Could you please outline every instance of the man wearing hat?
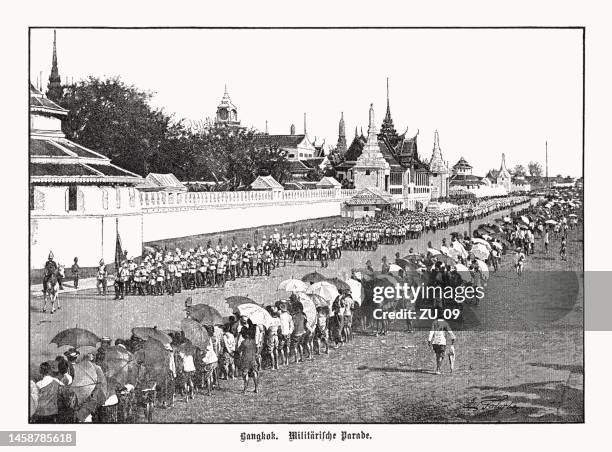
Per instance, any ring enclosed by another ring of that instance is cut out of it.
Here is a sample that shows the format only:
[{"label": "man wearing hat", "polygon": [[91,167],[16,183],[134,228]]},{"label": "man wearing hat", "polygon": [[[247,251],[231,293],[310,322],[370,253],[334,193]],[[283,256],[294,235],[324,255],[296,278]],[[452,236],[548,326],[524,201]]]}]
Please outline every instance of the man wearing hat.
[{"label": "man wearing hat", "polygon": [[111,338],[107,336],[103,336],[101,339],[101,344],[96,353],[94,361],[97,365],[102,366],[103,361],[104,362],[106,350],[111,346]]},{"label": "man wearing hat", "polygon": [[58,265],[54,260],[54,256],[51,250],[48,256],[48,259],[44,266],[43,285],[43,290],[46,286],[47,282],[52,275],[57,273],[58,269]]},{"label": "man wearing hat", "polygon": [[68,372],[73,379],[74,377],[74,366],[80,353],[77,349],[70,347],[64,354],[68,362],[69,367]]},{"label": "man wearing hat", "polygon": [[191,308],[193,304],[192,301],[192,297],[187,297],[186,301],[185,299],[185,304],[186,318],[190,318],[191,314]]},{"label": "man wearing hat", "polygon": [[105,264],[103,259],[99,260],[99,265],[97,273],[97,285],[98,295],[107,295],[107,272]]}]

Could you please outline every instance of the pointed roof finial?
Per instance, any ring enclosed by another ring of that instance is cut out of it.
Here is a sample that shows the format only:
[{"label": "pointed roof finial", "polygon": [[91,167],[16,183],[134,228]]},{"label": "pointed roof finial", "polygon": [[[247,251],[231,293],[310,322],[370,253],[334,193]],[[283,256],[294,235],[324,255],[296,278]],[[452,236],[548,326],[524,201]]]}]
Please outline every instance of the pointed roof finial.
[{"label": "pointed roof finial", "polygon": [[265,134],[268,134],[268,120],[266,120],[265,123]]},{"label": "pointed roof finial", "polygon": [[[56,30],[54,30],[53,44],[52,65],[51,72],[49,76],[49,82],[47,88],[47,97],[54,101],[58,101],[62,97],[63,91],[61,84],[61,79],[59,74],[57,56],[56,34]],[[42,84],[42,76],[41,78],[41,86]]]},{"label": "pointed roof finial", "polygon": [[389,108],[389,77],[387,77],[387,108]]},{"label": "pointed roof finial", "polygon": [[304,116],[304,135],[307,135],[307,115],[305,111]]}]

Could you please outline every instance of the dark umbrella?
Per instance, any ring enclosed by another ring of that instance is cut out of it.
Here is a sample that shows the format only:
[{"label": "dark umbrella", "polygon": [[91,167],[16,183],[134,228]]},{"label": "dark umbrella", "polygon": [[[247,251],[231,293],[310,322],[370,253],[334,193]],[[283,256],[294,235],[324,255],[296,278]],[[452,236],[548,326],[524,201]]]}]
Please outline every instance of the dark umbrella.
[{"label": "dark umbrella", "polygon": [[205,350],[210,340],[210,337],[205,327],[197,321],[189,318],[186,318],[181,321],[181,328],[185,334],[185,336],[194,346],[198,347],[203,350]]},{"label": "dark umbrella", "polygon": [[157,382],[163,382],[167,377],[169,366],[169,360],[168,351],[161,342],[152,338],[150,340],[146,340],[141,348],[135,353],[135,357],[138,363],[144,366],[146,371],[143,378],[144,387],[152,387],[153,384]]},{"label": "dark umbrella", "polygon": [[445,255],[441,254],[433,257],[433,259],[434,259],[443,263],[446,265],[455,265],[456,263],[455,259],[452,258],[452,257]]},{"label": "dark umbrella", "polygon": [[190,315],[190,318],[205,325],[223,325],[225,322],[222,315],[220,314],[218,310],[211,306],[204,304],[199,304],[191,307],[189,311]]},{"label": "dark umbrella", "polygon": [[226,298],[226,301],[232,311],[234,311],[236,307],[242,304],[249,303],[257,304],[256,302],[249,298],[244,296],[233,296]]},{"label": "dark umbrella", "polygon": [[334,285],[338,290],[339,291],[341,290],[346,291],[350,290],[350,286],[344,281],[336,277],[328,279],[326,279],[326,281]]},{"label": "dark umbrella", "polygon": [[156,328],[158,327],[136,327],[132,329],[132,334],[137,337],[145,341],[149,339],[154,339],[158,341],[163,344],[169,344],[172,342],[172,338],[167,334]]},{"label": "dark umbrella", "polygon": [[321,274],[317,272],[313,272],[305,275],[301,278],[301,280],[307,283],[313,284],[318,282],[325,281],[326,277]]},{"label": "dark umbrella", "polygon": [[117,386],[124,386],[129,383],[135,385],[137,373],[137,364],[133,355],[126,348],[115,346],[105,348],[104,359],[101,366],[103,369],[108,383]]},{"label": "dark umbrella", "polygon": [[417,264],[411,260],[405,259],[401,258],[403,259],[396,259],[395,263],[401,267],[405,270],[411,270],[413,271],[417,269]]},{"label": "dark umbrella", "polygon": [[65,346],[71,346],[75,348],[86,346],[90,346],[95,347],[100,342],[100,338],[95,334],[88,330],[80,328],[70,328],[60,332],[49,342],[57,344],[58,347]]}]

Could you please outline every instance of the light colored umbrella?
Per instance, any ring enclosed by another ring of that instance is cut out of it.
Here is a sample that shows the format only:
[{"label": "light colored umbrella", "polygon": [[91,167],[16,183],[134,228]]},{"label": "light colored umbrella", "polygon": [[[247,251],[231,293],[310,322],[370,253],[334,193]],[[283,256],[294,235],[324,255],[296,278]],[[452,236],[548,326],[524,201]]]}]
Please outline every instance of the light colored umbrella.
[{"label": "light colored umbrella", "polygon": [[486,234],[484,234],[481,236],[484,240],[489,241],[493,239],[490,235]]},{"label": "light colored umbrella", "polygon": [[479,238],[472,238],[472,242],[485,246],[490,252],[491,247],[490,243],[483,239]]},{"label": "light colored umbrella", "polygon": [[320,296],[331,303],[338,297],[339,293],[337,289],[334,285],[329,283],[325,281],[321,281],[311,285],[307,290],[306,293],[312,293],[316,294]]},{"label": "light colored umbrella", "polygon": [[491,245],[501,251],[502,249],[503,251],[503,247],[501,243],[497,242],[492,242]]},{"label": "light colored umbrella", "polygon": [[575,214],[569,214],[569,217],[577,217],[577,215]]},{"label": "light colored umbrella", "polygon": [[449,255],[449,248],[446,246],[441,246],[440,249],[440,251],[442,254]]},{"label": "light colored umbrella", "polygon": [[471,280],[471,274],[469,270],[465,265],[459,263],[455,265],[455,267],[457,272],[461,277],[466,282]]},{"label": "light colored umbrella", "polygon": [[361,305],[363,298],[363,288],[362,284],[354,279],[350,278],[345,281],[350,287],[351,296],[357,304]]},{"label": "light colored umbrella", "polygon": [[402,271],[402,269],[399,265],[393,264],[392,263],[389,267],[389,271],[392,272],[398,272]]},{"label": "light colored umbrella", "polygon": [[[454,241],[452,244],[452,248],[458,251],[460,256],[465,259],[468,255],[467,251],[466,251],[464,246],[458,241]],[[451,257],[454,257],[452,254],[451,255]]]},{"label": "light colored umbrella", "polygon": [[306,294],[313,302],[317,308],[320,307],[330,307],[331,303],[326,300],[318,295],[314,294]]},{"label": "light colored umbrella", "polygon": [[304,315],[305,314],[307,321],[307,327],[310,331],[314,331],[316,325],[317,317],[316,306],[312,298],[311,298],[306,294],[302,292],[296,294],[297,298],[297,302],[301,304]]},{"label": "light colored umbrella", "polygon": [[512,221],[510,217],[507,216],[502,219],[507,223],[511,223]]},{"label": "light colored umbrella", "polygon": [[487,264],[483,261],[479,259],[476,260],[479,270],[481,271],[484,280],[488,280],[489,278],[489,270]]},{"label": "light colored umbrella", "polygon": [[487,259],[490,253],[489,251],[484,245],[480,244],[477,244],[472,247],[471,252],[477,259],[483,259],[481,260]]},{"label": "light colored umbrella", "polygon": [[448,248],[448,253],[446,254],[450,257],[451,257],[456,260],[461,256],[461,254],[460,250],[453,247],[449,247],[451,248]]},{"label": "light colored umbrella", "polygon": [[545,222],[546,224],[550,224],[554,225],[558,224],[558,222],[554,220],[546,220]]},{"label": "light colored umbrella", "polygon": [[272,318],[270,314],[262,307],[258,305],[251,303],[246,303],[236,307],[235,310],[240,316],[245,316],[251,320],[255,324],[259,324],[265,326],[267,329],[272,323]]},{"label": "light colored umbrella", "polygon": [[278,287],[279,290],[284,290],[288,292],[303,292],[307,290],[308,285],[301,280],[297,279],[289,279],[281,282]]},{"label": "light colored umbrella", "polygon": [[103,373],[102,369],[97,367],[89,360],[85,359],[73,365],[74,374],[73,381],[69,387],[76,396],[79,404],[82,404],[92,393],[99,383],[104,394],[106,399],[107,387],[106,378]]},{"label": "light colored umbrella", "polygon": [[525,216],[521,216],[521,220],[526,224],[529,225],[530,223],[530,219]]},{"label": "light colored umbrella", "polygon": [[208,345],[210,341],[210,337],[205,327],[197,321],[193,319],[189,318],[181,319],[181,328],[184,333],[186,338],[195,346],[200,348],[201,350],[205,350]]},{"label": "light colored umbrella", "polygon": [[433,248],[429,248],[428,247],[427,252],[433,255],[437,255],[442,253],[438,250]]}]

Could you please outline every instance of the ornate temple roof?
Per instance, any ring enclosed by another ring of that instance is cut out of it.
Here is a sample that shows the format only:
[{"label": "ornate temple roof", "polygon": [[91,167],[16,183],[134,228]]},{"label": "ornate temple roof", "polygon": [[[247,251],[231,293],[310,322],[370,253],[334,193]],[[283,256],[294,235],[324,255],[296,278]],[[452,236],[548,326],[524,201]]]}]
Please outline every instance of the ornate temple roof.
[{"label": "ornate temple roof", "polygon": [[295,148],[304,141],[306,136],[304,134],[296,135],[279,135],[257,134],[254,138],[256,145],[265,146],[277,146],[281,148]]},{"label": "ornate temple roof", "polygon": [[382,206],[390,205],[395,203],[392,196],[388,194],[377,188],[371,187],[367,187],[362,189],[351,198],[346,201],[346,205],[375,205],[373,206],[384,205]]},{"label": "ornate temple roof", "polygon": [[436,173],[448,173],[448,165],[444,160],[442,156],[441,149],[439,145],[439,135],[437,129],[434,134],[434,143],[432,152],[432,156],[429,162],[429,168],[431,172]]},{"label": "ornate temple roof", "polygon": [[472,169],[472,166],[463,158],[465,157],[461,157],[457,163],[453,166],[453,170],[467,170]]}]

